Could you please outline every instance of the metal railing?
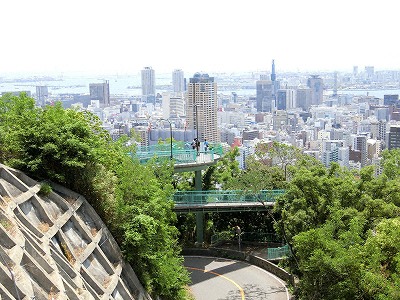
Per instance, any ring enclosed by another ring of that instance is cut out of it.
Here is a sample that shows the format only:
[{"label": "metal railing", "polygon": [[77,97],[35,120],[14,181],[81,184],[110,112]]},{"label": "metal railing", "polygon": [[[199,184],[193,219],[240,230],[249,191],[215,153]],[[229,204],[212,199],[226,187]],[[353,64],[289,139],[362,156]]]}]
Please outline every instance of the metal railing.
[{"label": "metal railing", "polygon": [[290,255],[289,245],[284,245],[284,246],[276,248],[268,248],[267,253],[267,259],[275,259],[287,257]]},{"label": "metal railing", "polygon": [[241,234],[241,238],[243,242],[248,242],[265,243],[270,242],[279,243],[283,240],[275,233],[271,233],[253,232],[244,232]]},{"label": "metal railing", "polygon": [[[282,241],[276,233],[249,232],[242,232],[241,235],[241,241],[245,243],[247,242],[252,243],[279,243]],[[230,241],[234,239],[236,235],[233,231],[222,231],[224,232],[215,233],[215,234],[211,236],[211,245],[215,245],[216,244],[225,242]]]},{"label": "metal railing", "polygon": [[263,190],[257,193],[251,193],[247,191],[237,190],[209,190],[207,191],[178,191],[174,194],[173,198],[175,205],[184,204],[196,204],[219,203],[232,203],[255,202],[275,202],[277,197],[283,194],[286,190]]},{"label": "metal railing", "polygon": [[[138,145],[136,151],[137,153],[142,152],[149,152],[166,151],[170,152],[170,144],[168,143],[161,143],[149,146],[144,146]],[[173,151],[176,150],[191,150],[196,151],[196,149],[192,149],[190,143],[178,142],[174,142],[173,141],[172,146]],[[223,148],[221,144],[217,143],[210,143],[209,146],[208,151],[212,150],[215,153],[221,155],[223,154]]]},{"label": "metal railing", "polygon": [[181,142],[177,142],[172,144],[172,153],[171,150],[171,146],[167,143],[163,143],[150,146],[137,146],[136,152],[131,156],[138,158],[140,162],[145,162],[150,159],[154,159],[158,161],[162,161],[173,159],[175,164],[190,163],[194,163],[199,161],[213,161],[215,153],[216,154],[222,157],[223,153],[223,149],[221,144],[216,144],[210,143],[209,149],[206,151],[198,151],[190,146],[190,144]]}]

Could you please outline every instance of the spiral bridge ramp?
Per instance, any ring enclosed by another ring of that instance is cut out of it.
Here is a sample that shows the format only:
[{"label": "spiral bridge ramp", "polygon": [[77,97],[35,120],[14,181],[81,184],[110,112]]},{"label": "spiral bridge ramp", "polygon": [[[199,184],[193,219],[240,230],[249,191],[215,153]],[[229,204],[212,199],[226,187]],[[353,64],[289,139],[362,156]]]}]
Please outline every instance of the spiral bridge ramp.
[{"label": "spiral bridge ramp", "polygon": [[0,299],[36,299],[40,300],[59,299],[120,299],[151,300],[139,281],[130,265],[124,262],[121,251],[105,225],[84,197],[61,186],[52,185],[52,191],[45,196],[39,193],[41,185],[18,170],[12,169],[0,164]]}]

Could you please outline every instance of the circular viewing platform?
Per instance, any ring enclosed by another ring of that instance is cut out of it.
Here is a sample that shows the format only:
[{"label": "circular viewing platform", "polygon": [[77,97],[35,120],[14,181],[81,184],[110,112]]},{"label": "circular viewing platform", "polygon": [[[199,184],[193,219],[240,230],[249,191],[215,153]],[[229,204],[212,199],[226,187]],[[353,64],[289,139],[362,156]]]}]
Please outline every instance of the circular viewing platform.
[{"label": "circular viewing platform", "polygon": [[193,149],[187,144],[180,142],[177,143],[167,144],[166,143],[149,146],[139,146],[134,156],[144,163],[151,159],[158,161],[173,160],[174,164],[174,172],[185,172],[201,170],[213,165],[222,157],[223,153],[222,144],[211,144],[209,150],[199,149],[200,150]]}]

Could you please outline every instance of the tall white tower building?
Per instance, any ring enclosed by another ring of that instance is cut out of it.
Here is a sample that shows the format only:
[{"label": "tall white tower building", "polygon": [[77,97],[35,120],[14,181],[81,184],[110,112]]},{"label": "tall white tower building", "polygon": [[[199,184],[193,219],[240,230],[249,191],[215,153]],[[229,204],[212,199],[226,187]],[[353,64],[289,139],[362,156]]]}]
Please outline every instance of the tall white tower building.
[{"label": "tall white tower building", "polygon": [[185,87],[184,72],[180,69],[175,69],[172,74],[173,92],[178,93],[184,92],[185,91]]},{"label": "tall white tower building", "polygon": [[188,84],[187,99],[186,115],[188,128],[195,130],[195,134],[201,142],[205,140],[212,142],[220,142],[220,136],[218,128],[217,119],[218,102],[217,95],[217,84],[214,80],[214,77],[211,77],[207,74],[195,73]]},{"label": "tall white tower building", "polygon": [[323,79],[317,75],[311,75],[307,82],[307,86],[311,89],[311,105],[318,105],[323,103]]},{"label": "tall white tower building", "polygon": [[154,102],[155,100],[155,71],[150,67],[145,67],[141,72],[141,77],[142,95],[145,101],[148,102]]},{"label": "tall white tower building", "polygon": [[36,102],[38,106],[45,106],[45,103],[49,95],[48,91],[48,87],[46,86],[36,86]]}]

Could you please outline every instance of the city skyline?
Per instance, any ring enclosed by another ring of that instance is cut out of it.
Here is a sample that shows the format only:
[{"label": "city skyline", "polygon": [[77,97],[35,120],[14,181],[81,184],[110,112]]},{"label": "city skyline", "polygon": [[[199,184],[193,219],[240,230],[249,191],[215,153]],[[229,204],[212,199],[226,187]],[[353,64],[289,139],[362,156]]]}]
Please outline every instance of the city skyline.
[{"label": "city skyline", "polygon": [[272,58],[276,61],[277,73],[284,71],[351,71],[356,64],[361,71],[365,66],[374,66],[376,70],[400,70],[400,59],[396,52],[395,32],[397,16],[397,6],[395,1],[326,1],[322,2],[314,0],[303,1],[289,0],[271,2],[256,0],[246,2],[221,0],[217,1],[205,0],[200,2],[179,0],[161,1],[157,0],[136,2],[118,0],[111,2],[86,0],[56,1],[43,0],[39,2],[16,0],[2,3],[3,14],[0,22],[3,44],[0,51],[0,75],[7,73],[66,73],[70,72],[95,73],[137,73],[146,66],[151,66],[156,72],[169,73],[176,69],[181,69],[187,74],[202,72],[269,71]]}]

